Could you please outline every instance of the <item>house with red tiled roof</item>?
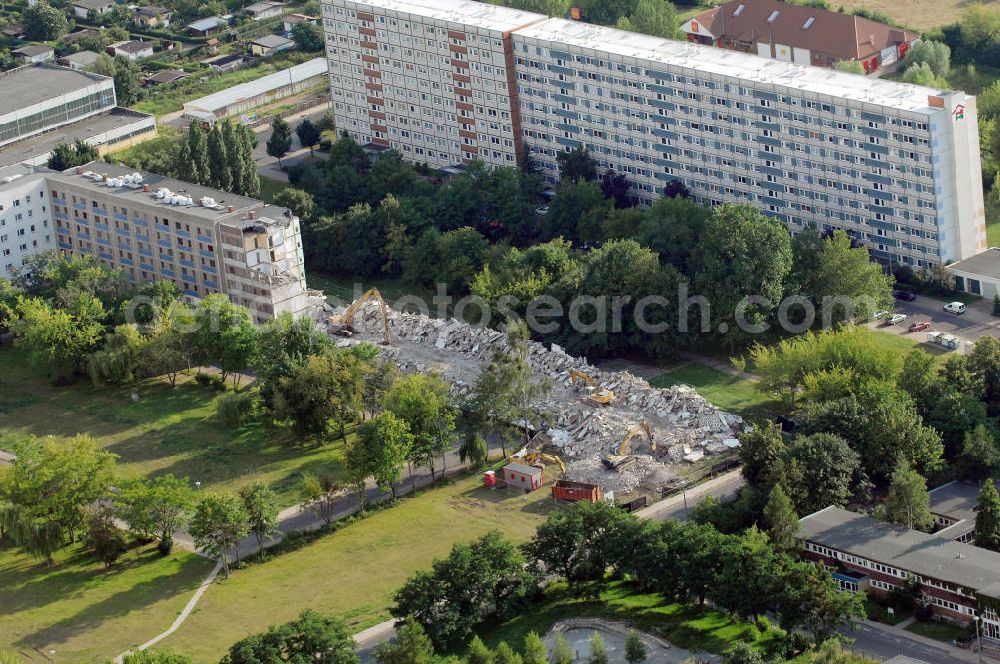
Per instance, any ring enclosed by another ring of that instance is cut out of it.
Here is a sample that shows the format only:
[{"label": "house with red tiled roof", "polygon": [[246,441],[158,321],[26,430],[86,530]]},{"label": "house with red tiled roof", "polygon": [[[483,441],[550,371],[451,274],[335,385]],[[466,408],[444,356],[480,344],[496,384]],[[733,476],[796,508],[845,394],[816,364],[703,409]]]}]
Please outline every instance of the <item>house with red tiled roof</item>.
[{"label": "house with red tiled roof", "polygon": [[862,65],[866,73],[877,73],[894,68],[903,58],[908,48],[920,37],[915,33],[859,16],[770,0],[734,0],[707,10],[693,17],[681,26],[689,41],[751,53],[778,60],[822,67],[831,67],[841,61],[856,61]]}]

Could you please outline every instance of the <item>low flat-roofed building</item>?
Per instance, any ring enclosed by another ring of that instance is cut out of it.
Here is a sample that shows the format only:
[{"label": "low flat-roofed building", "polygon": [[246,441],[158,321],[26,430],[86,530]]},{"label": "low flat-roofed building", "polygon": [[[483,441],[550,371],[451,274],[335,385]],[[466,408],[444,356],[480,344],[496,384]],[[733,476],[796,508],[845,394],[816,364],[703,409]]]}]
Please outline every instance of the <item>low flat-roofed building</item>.
[{"label": "low flat-roofed building", "polygon": [[929,508],[935,519],[935,535],[970,544],[974,540],[975,534],[976,509],[982,487],[980,483],[955,480],[929,491]]},{"label": "low flat-roofed building", "polygon": [[260,20],[281,15],[284,7],[284,3],[267,0],[260,0],[262,1],[252,3],[244,8],[243,12],[249,15],[255,20]]},{"label": "low flat-roofed building", "polygon": [[225,26],[225,22],[218,16],[211,16],[193,21],[187,25],[188,32],[193,36],[207,36],[215,34]]},{"label": "low flat-roofed building", "polygon": [[292,13],[294,14],[288,14],[283,17],[283,26],[286,36],[290,38],[292,29],[299,23],[317,24],[318,18],[302,14]]},{"label": "low flat-roofed building", "polygon": [[254,321],[260,324],[285,311],[299,316],[309,308],[299,221],[288,209],[243,196],[102,162],[95,162],[46,177],[58,249],[78,256],[90,256],[107,267],[122,269],[133,283],[170,279],[187,298],[195,300],[221,292],[235,303],[248,308]]},{"label": "low flat-roofed building", "polygon": [[208,121],[235,115],[254,109],[262,105],[323,84],[327,77],[327,62],[325,58],[319,57],[287,69],[276,72],[255,80],[228,88],[184,104],[185,115],[192,118]]},{"label": "low flat-roofed building", "polygon": [[87,68],[93,65],[99,56],[96,52],[88,50],[84,50],[76,53],[70,54],[59,59],[59,63],[74,70],[79,70]]},{"label": "low flat-roofed building", "polygon": [[48,64],[34,64],[0,73],[0,88],[4,93],[0,98],[0,146],[44,132],[59,126],[110,110],[115,107],[114,82],[111,78],[83,71],[76,71]]},{"label": "low flat-roofed building", "polygon": [[189,75],[184,71],[179,69],[177,70],[161,70],[150,76],[146,80],[146,85],[160,85],[175,82],[185,78]]},{"label": "low flat-roofed building", "polygon": [[134,19],[136,24],[143,27],[154,28],[168,27],[173,13],[167,8],[156,6],[143,6],[135,10]]},{"label": "low flat-roofed building", "polygon": [[264,36],[251,40],[249,45],[249,49],[252,55],[263,57],[269,57],[279,52],[291,49],[295,47],[295,41],[278,35],[264,35]]},{"label": "low flat-roofed building", "polygon": [[114,56],[122,56],[130,60],[137,60],[153,56],[154,50],[152,43],[140,40],[130,40],[112,44],[107,47],[109,53]]},{"label": "low flat-roofed building", "polygon": [[994,298],[1000,291],[1000,248],[992,247],[968,258],[947,265],[946,270],[954,276],[956,290],[981,296],[990,299]]},{"label": "low flat-roofed building", "polygon": [[22,64],[29,64],[49,62],[53,60],[55,53],[53,48],[46,45],[34,44],[30,44],[16,49],[11,52],[15,59]]},{"label": "low flat-roofed building", "polygon": [[74,0],[73,5],[74,15],[78,18],[87,19],[91,12],[98,15],[103,14],[111,9],[115,3],[113,0]]},{"label": "low flat-roofed building", "polygon": [[[839,573],[852,575],[872,593],[885,593],[903,587],[911,576],[917,580],[921,592],[928,600],[939,617],[964,625],[979,617],[983,636],[1000,645],[1000,617],[996,609],[1000,604],[1000,553],[884,522],[837,507],[831,506],[800,519],[798,537],[803,543],[803,557],[825,563]],[[849,590],[857,589],[839,579],[842,588]]]},{"label": "low flat-roofed building", "polygon": [[106,111],[74,122],[60,125],[45,132],[4,146],[0,150],[0,167],[21,163],[32,165],[44,165],[55,146],[61,142],[72,143],[79,138],[98,148],[99,155],[114,149],[121,149],[156,136],[156,118],[152,115],[118,107],[114,107]]},{"label": "low flat-roofed building", "polygon": [[213,57],[201,61],[201,63],[206,65],[214,71],[220,73],[238,70],[246,64],[246,57],[241,53],[232,53]]}]

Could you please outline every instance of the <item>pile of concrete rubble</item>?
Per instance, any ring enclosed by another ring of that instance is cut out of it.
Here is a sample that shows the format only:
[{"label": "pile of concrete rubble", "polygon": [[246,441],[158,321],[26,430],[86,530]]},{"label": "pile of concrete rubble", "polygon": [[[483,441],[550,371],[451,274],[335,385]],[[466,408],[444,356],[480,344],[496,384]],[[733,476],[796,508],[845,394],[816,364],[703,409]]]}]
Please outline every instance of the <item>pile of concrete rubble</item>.
[{"label": "pile of concrete rubble", "polygon": [[[721,411],[684,384],[662,389],[651,387],[647,381],[627,372],[605,372],[589,364],[585,359],[571,356],[558,346],[529,341],[530,363],[539,378],[548,376],[553,389],[533,404],[546,422],[542,434],[548,445],[557,450],[567,464],[569,479],[600,484],[605,490],[629,493],[641,485],[655,490],[673,479],[684,464],[700,462],[706,455],[719,454],[739,445],[736,436],[745,427],[741,417]],[[469,394],[482,368],[496,349],[507,348],[505,333],[452,320],[443,320],[389,309],[390,347],[381,346],[383,354],[397,362],[403,371],[418,372],[436,370],[448,381],[457,397]],[[382,338],[382,323],[377,304],[367,302],[355,315],[353,325],[356,334],[349,340],[340,339],[340,343],[377,342]],[[618,471],[607,470],[600,459],[616,453],[627,431],[647,420],[653,435],[652,445],[645,435],[633,437],[628,454],[636,456],[636,463]],[[569,370],[587,373],[600,387],[613,391],[616,399],[605,408],[583,402],[591,389],[571,384]]]}]

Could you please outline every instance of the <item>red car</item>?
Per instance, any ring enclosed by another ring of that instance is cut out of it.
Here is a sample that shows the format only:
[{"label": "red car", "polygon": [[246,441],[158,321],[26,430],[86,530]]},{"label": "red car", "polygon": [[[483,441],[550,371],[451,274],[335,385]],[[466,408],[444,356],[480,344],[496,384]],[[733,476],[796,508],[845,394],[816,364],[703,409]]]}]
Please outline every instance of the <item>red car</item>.
[{"label": "red car", "polygon": [[909,327],[909,332],[917,332],[922,331],[930,327],[930,323],[925,321],[911,323]]}]

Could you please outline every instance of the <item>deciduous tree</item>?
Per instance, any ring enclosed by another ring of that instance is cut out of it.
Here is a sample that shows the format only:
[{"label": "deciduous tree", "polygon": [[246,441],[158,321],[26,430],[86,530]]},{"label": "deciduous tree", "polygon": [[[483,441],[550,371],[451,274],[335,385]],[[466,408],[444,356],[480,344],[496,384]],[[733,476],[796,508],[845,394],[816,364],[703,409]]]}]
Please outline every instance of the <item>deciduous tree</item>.
[{"label": "deciduous tree", "polygon": [[190,523],[189,529],[197,546],[222,563],[227,579],[230,571],[230,552],[234,551],[237,564],[239,564],[239,541],[249,533],[248,517],[241,501],[236,495],[211,493],[202,498],[197,505]]},{"label": "deciduous tree", "polygon": [[983,483],[976,509],[975,538],[975,545],[1000,552],[1000,496],[993,481],[988,480]]},{"label": "deciduous tree", "polygon": [[933,523],[934,519],[929,507],[929,497],[927,491],[926,481],[904,458],[899,461],[892,475],[888,494],[885,505],[886,517],[890,521],[911,529],[928,530]]},{"label": "deciduous tree", "polygon": [[264,545],[265,541],[279,532],[278,523],[278,510],[277,497],[273,490],[262,483],[257,482],[240,490],[239,495],[247,519],[248,531],[257,539],[258,549],[264,556]]}]

